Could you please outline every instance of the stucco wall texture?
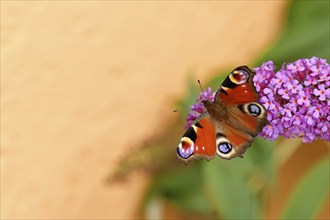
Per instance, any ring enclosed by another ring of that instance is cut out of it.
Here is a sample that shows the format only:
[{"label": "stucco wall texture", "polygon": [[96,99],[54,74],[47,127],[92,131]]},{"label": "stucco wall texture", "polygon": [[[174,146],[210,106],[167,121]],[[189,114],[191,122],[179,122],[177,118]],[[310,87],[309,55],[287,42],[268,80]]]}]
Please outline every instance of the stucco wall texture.
[{"label": "stucco wall texture", "polygon": [[105,179],[124,155],[129,154],[132,147],[159,132],[169,120],[174,120],[176,115],[172,113],[174,100],[185,95],[187,75],[192,72],[197,79],[206,80],[219,68],[228,69],[253,62],[278,36],[287,2],[281,1],[259,1],[179,2],[53,1],[1,1],[1,218],[61,219],[65,218],[92,219],[134,218],[148,179],[141,174],[135,174],[124,184],[107,185]]}]

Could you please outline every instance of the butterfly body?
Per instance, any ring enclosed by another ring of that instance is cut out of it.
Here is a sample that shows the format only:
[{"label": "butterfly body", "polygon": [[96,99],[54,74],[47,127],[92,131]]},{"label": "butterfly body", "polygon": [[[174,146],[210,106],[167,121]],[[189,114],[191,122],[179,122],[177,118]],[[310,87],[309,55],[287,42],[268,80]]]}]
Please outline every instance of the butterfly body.
[{"label": "butterfly body", "polygon": [[205,159],[209,160],[213,158],[217,155],[224,159],[231,159],[235,157],[242,157],[247,148],[249,147],[256,136],[268,122],[266,118],[266,109],[260,104],[256,102],[259,96],[255,89],[252,79],[255,73],[246,66],[241,66],[232,71],[227,77],[217,91],[213,101],[204,100],[202,102],[206,110],[200,115],[183,136],[177,148],[177,157],[186,164],[193,159]]}]

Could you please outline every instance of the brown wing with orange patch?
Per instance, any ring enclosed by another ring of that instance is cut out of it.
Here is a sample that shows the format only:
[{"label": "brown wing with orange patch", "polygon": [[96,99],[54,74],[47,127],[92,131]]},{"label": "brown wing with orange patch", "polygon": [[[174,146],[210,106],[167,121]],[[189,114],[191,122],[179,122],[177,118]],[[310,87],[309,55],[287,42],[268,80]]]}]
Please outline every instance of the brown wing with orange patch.
[{"label": "brown wing with orange patch", "polygon": [[196,159],[204,159],[211,160],[216,154],[216,127],[214,123],[207,112],[203,113],[185,133],[181,139],[179,144],[177,148],[177,157],[187,165],[191,160]]},{"label": "brown wing with orange patch", "polygon": [[260,104],[256,102],[259,96],[253,84],[253,80],[254,72],[245,66],[241,66],[232,71],[221,85],[216,94],[214,102],[210,104],[206,102],[206,106],[213,120],[216,121],[217,130],[216,132],[217,154],[224,159],[230,159],[238,156],[242,156],[245,151],[249,147],[256,136],[268,122],[266,118],[266,109]]},{"label": "brown wing with orange patch", "polygon": [[[264,108],[260,104],[251,102],[253,103],[244,104],[237,106],[239,107],[234,106],[226,109],[228,112],[229,117],[224,120],[220,120],[217,124],[216,138],[217,154],[222,158],[227,159],[231,159],[235,157],[241,157],[257,135],[267,123],[266,117],[265,116],[266,112]],[[250,109],[254,109],[253,111]]]},{"label": "brown wing with orange patch", "polygon": [[221,134],[217,139],[217,155],[224,159],[231,159],[235,157],[243,157],[243,155],[246,150],[251,144],[254,138],[245,132],[238,130],[233,127],[229,125],[224,123],[218,131],[219,134]]}]

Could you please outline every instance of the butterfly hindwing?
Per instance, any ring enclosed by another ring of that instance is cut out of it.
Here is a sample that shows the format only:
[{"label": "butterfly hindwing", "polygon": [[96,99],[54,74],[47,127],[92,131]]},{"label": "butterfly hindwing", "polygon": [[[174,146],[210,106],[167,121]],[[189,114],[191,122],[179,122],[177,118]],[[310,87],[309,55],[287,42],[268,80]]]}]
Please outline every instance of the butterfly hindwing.
[{"label": "butterfly hindwing", "polygon": [[[218,123],[217,132],[223,134],[226,138],[221,142],[230,144],[232,148],[230,152],[222,152],[217,144],[217,155],[225,159],[230,159],[238,156],[241,157],[257,135],[260,132],[264,125],[266,125],[267,121],[265,117],[266,112],[264,108],[260,104],[256,103],[249,103],[247,104],[242,104],[238,107],[236,106],[228,107],[228,114],[229,116],[227,120]],[[256,108],[252,115],[249,111],[249,106],[253,106]],[[256,109],[259,109],[258,113]]]},{"label": "butterfly hindwing", "polygon": [[254,138],[250,135],[244,132],[245,131],[238,130],[231,126],[225,123],[220,125],[217,132],[217,155],[224,159],[230,159],[236,157],[243,157],[243,155],[246,150],[250,145],[252,142]]},{"label": "butterfly hindwing", "polygon": [[192,125],[186,132],[181,139],[179,144],[177,148],[177,154],[178,158],[182,160],[186,164],[193,159],[205,159],[209,160],[213,158],[216,154],[216,127],[210,116],[207,112],[204,112]]}]

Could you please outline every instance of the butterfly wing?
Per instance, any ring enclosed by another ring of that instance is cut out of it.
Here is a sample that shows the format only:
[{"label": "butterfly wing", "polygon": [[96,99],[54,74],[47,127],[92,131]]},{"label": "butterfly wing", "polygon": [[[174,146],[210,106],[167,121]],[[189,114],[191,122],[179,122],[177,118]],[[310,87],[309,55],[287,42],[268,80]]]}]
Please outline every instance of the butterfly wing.
[{"label": "butterfly wing", "polygon": [[214,103],[222,103],[225,105],[244,104],[242,103],[256,102],[259,96],[254,87],[253,82],[253,76],[256,74],[246,66],[239,66],[228,75],[219,88],[216,93]]},{"label": "butterfly wing", "polygon": [[177,150],[177,157],[187,165],[191,160],[196,159],[204,159],[211,160],[216,154],[216,127],[210,116],[207,112],[204,112],[192,125],[185,133],[181,139],[178,145]]},{"label": "butterfly wing", "polygon": [[225,159],[230,159],[238,156],[242,157],[247,148],[249,147],[256,136],[268,122],[266,118],[266,109],[260,104],[256,102],[259,96],[253,84],[253,80],[254,72],[245,66],[242,66],[237,68],[229,74],[217,91],[214,102],[208,102],[204,103],[211,117],[216,123],[217,130],[216,131],[216,149],[219,156]]},{"label": "butterfly wing", "polygon": [[216,136],[219,137],[216,141],[217,145],[217,155],[225,159],[231,159],[235,157],[243,157],[243,155],[247,149],[251,144],[255,138],[258,133],[262,130],[263,126],[267,124],[267,121],[264,114],[266,113],[262,106],[257,103],[252,104],[258,107],[260,111],[258,115],[251,115],[246,108],[251,103],[241,105],[246,107],[240,109],[235,106],[229,107],[227,108],[229,117],[225,120],[220,121],[220,123],[217,123],[217,127]]}]

